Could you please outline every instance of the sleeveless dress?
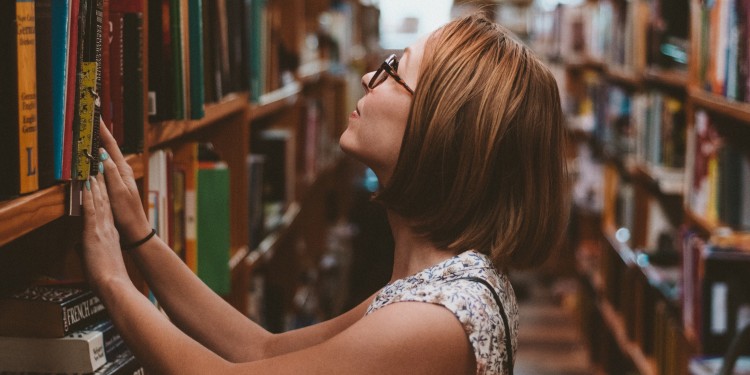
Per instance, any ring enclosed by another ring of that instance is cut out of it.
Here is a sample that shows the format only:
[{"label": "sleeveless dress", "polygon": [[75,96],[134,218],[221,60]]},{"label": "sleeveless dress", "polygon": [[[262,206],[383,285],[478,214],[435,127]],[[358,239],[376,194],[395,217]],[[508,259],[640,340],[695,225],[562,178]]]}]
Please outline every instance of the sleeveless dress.
[{"label": "sleeveless dress", "polygon": [[498,294],[508,317],[514,357],[517,345],[518,319],[518,308],[514,292],[507,276],[496,271],[489,257],[473,250],[469,250],[405,278],[394,281],[383,288],[368,308],[366,315],[390,304],[398,302],[423,302],[441,305],[453,313],[462,325],[472,346],[477,366],[476,375],[507,374],[505,363],[507,356],[505,345],[505,330],[500,311],[490,290],[484,285],[478,282],[464,279],[468,277],[478,277],[489,282]]}]

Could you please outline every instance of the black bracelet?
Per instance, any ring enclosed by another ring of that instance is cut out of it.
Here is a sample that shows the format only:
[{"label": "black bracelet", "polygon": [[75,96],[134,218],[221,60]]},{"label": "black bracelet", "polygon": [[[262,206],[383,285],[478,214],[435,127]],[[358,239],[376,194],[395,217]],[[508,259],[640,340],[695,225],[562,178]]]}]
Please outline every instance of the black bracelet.
[{"label": "black bracelet", "polygon": [[121,243],[121,248],[126,251],[134,249],[142,245],[148,241],[154,236],[156,235],[156,230],[152,228],[152,231],[146,236],[142,239],[134,243],[130,244],[125,244]]}]

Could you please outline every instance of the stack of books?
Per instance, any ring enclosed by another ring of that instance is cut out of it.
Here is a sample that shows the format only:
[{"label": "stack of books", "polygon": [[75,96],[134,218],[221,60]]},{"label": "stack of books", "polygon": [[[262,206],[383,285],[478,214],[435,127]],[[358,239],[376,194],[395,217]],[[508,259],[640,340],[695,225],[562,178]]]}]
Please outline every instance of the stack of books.
[{"label": "stack of books", "polygon": [[42,284],[31,286],[14,294],[0,298],[0,374],[36,374],[143,374],[144,370],[126,346],[123,340],[108,317],[104,306],[98,297],[83,284]]}]

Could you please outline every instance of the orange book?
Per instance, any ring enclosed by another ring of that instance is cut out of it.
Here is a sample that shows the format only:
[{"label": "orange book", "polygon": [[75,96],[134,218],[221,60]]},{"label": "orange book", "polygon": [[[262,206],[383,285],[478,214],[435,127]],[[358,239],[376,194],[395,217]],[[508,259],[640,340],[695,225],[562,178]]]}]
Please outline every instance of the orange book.
[{"label": "orange book", "polygon": [[182,203],[182,212],[183,218],[182,223],[183,243],[180,255],[191,270],[196,274],[198,269],[197,252],[197,197],[196,193],[197,189],[198,153],[198,143],[186,143],[173,151],[173,164],[174,172],[180,175],[184,183],[183,193],[184,201],[178,203]]},{"label": "orange book", "polygon": [[0,158],[2,165],[0,176],[0,195],[7,196],[32,192],[38,190],[37,144],[36,58],[35,9],[33,0],[1,1],[0,11],[0,48],[6,55],[0,65],[0,77],[6,80],[0,89],[0,118],[7,123],[0,127]]}]

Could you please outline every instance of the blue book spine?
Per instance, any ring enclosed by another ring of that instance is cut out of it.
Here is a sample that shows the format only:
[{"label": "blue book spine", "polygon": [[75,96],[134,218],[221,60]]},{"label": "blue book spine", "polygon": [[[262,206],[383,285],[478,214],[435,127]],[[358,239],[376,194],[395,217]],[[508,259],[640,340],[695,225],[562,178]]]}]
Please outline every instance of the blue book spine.
[{"label": "blue book spine", "polygon": [[65,122],[65,104],[67,80],[67,69],[69,36],[70,0],[52,0],[52,67],[52,71],[53,139],[54,167],[54,173],[55,179],[62,179],[63,150]]}]

